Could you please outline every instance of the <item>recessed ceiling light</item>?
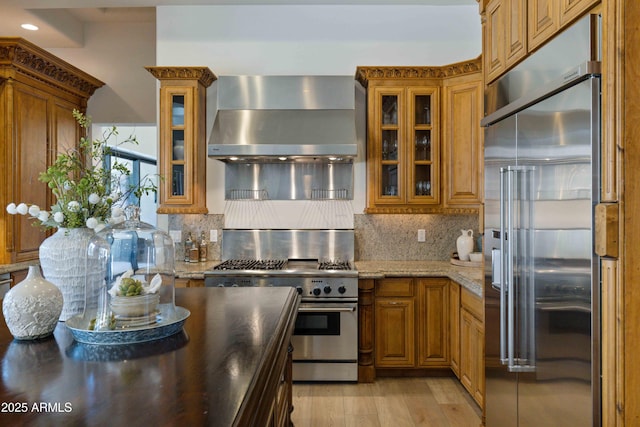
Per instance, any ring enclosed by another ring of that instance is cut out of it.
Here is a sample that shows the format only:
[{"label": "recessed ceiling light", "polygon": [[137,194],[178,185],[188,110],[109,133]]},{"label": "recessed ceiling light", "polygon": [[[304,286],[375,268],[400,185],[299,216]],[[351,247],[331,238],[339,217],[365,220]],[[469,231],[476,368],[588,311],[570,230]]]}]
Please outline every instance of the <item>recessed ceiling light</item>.
[{"label": "recessed ceiling light", "polygon": [[21,25],[21,27],[24,29],[32,31],[36,31],[39,30],[39,27],[33,24],[26,23]]}]

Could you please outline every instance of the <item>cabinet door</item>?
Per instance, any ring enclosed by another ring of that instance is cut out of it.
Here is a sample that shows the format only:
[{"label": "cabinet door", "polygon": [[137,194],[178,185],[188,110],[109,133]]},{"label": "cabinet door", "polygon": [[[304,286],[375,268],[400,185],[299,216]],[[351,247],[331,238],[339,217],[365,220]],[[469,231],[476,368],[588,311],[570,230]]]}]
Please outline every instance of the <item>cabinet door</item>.
[{"label": "cabinet door", "polygon": [[560,25],[564,27],[564,26],[568,24],[574,19],[580,16],[585,12],[600,2],[600,0],[561,0],[560,7]]},{"label": "cabinet door", "polygon": [[417,286],[418,316],[417,318],[418,366],[449,367],[449,308],[448,289],[449,279],[418,279]]},{"label": "cabinet door", "polygon": [[427,204],[437,204],[440,200],[440,191],[439,168],[440,164],[439,115],[439,88],[409,87],[407,91],[407,138],[402,140],[406,151],[405,158],[408,164],[407,169],[408,175],[406,193],[408,197],[408,203]]},{"label": "cabinet door", "polygon": [[527,52],[527,0],[511,0],[506,2],[505,27],[506,40],[505,47],[506,51],[505,56],[506,67],[508,68],[526,56]]},{"label": "cabinet door", "polygon": [[449,206],[462,205],[469,207],[479,207],[482,197],[483,175],[483,133],[480,126],[483,110],[482,83],[481,74],[477,72],[475,76],[453,79],[447,82],[444,91],[443,121],[444,125],[443,136],[443,157],[444,179],[443,189],[445,196],[445,205]]},{"label": "cabinet door", "polygon": [[505,56],[505,36],[506,6],[509,0],[491,0],[487,6],[486,11],[486,22],[484,28],[485,34],[484,39],[485,45],[483,51],[486,82],[489,83],[499,76],[506,69]]},{"label": "cabinet door", "polygon": [[450,350],[450,354],[451,368],[455,375],[460,379],[460,285],[454,282],[450,282],[449,287],[449,328]]},{"label": "cabinet door", "polygon": [[[13,95],[14,104],[13,108],[14,114],[13,129],[14,142],[8,149],[12,151],[9,160],[14,166],[14,174],[9,174],[11,182],[9,200],[17,204],[23,202],[37,205],[44,209],[49,209],[52,199],[46,184],[42,183],[38,179],[40,173],[45,170],[55,156],[55,144],[51,137],[49,108],[50,102],[50,95],[28,86],[17,83]],[[40,244],[47,235],[39,228],[33,226],[29,215],[13,215],[8,218],[10,225],[7,235],[7,247],[12,248],[13,256],[12,262],[19,262],[38,258],[38,252]]]},{"label": "cabinet door", "polygon": [[193,87],[180,87],[166,86],[161,89],[161,125],[160,134],[161,141],[160,170],[164,179],[161,183],[160,204],[165,206],[193,204],[193,164],[191,160],[193,156],[193,127],[191,118],[193,114],[192,108],[194,100]]},{"label": "cabinet door", "polygon": [[372,92],[370,104],[373,108],[370,112],[369,147],[371,151],[369,159],[372,167],[373,185],[369,186],[374,203],[379,205],[404,203],[405,198],[405,174],[403,164],[405,153],[402,149],[401,145],[405,139],[404,134],[405,116],[405,89],[398,87],[375,87]]},{"label": "cabinet door", "polygon": [[415,345],[414,338],[415,334],[414,317],[414,298],[377,298],[375,302],[375,359],[376,367],[413,367],[415,363]]},{"label": "cabinet door", "polygon": [[527,12],[528,24],[528,47],[530,51],[541,45],[551,37],[559,29],[559,1],[555,0],[528,0],[528,8]]},{"label": "cabinet door", "polygon": [[462,384],[469,392],[478,404],[483,408],[484,394],[484,331],[481,322],[465,309],[461,308],[461,351],[460,380]]}]

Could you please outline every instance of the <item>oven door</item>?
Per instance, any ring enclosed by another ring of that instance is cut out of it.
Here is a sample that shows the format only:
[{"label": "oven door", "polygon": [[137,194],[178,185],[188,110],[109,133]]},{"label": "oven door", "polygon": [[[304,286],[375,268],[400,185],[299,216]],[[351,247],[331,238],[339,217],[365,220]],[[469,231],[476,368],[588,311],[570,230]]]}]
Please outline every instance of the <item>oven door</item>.
[{"label": "oven door", "polygon": [[357,360],[357,302],[349,303],[315,302],[300,304],[297,316],[293,339],[294,353],[293,360]]},{"label": "oven door", "polygon": [[357,302],[314,302],[312,303],[302,303],[299,308],[292,342],[293,348],[293,381],[357,381],[357,345],[358,341],[357,324]]}]

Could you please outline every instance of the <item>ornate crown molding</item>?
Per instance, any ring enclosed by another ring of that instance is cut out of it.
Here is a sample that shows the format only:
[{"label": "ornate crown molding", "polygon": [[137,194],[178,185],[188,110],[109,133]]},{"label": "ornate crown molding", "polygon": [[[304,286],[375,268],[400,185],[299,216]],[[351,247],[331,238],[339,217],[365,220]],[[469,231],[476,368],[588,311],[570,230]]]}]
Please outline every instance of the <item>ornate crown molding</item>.
[{"label": "ornate crown molding", "polygon": [[218,77],[207,67],[190,67],[156,66],[148,66],[144,68],[151,73],[155,77],[160,80],[165,80],[169,79],[178,80],[196,80],[206,87],[210,86]]},{"label": "ornate crown molding", "polygon": [[77,68],[26,40],[18,37],[1,37],[0,42],[0,69],[9,69],[65,91],[69,92],[87,99],[99,88],[103,86],[103,82]]},{"label": "ornate crown molding", "polygon": [[378,79],[439,79],[467,74],[475,72],[481,71],[481,58],[479,57],[473,60],[460,62],[443,66],[381,66],[377,67],[367,66],[363,66],[357,67],[355,79],[367,88],[369,80]]}]

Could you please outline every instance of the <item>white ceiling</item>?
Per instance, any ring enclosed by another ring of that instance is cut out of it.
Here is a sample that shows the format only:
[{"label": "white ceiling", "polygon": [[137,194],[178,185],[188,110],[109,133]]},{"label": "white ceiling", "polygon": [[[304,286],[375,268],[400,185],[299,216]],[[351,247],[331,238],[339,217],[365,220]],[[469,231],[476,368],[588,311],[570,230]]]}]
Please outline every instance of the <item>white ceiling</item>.
[{"label": "white ceiling", "polygon": [[[49,0],[45,2],[41,0],[0,0],[0,37],[15,36],[22,37],[44,48],[79,47],[83,45],[83,28],[85,24],[93,22],[155,22],[155,6],[174,5],[399,5],[434,5],[439,6],[476,5],[478,0]],[[24,30],[19,26],[24,23],[33,23],[41,29],[37,31]]]}]

